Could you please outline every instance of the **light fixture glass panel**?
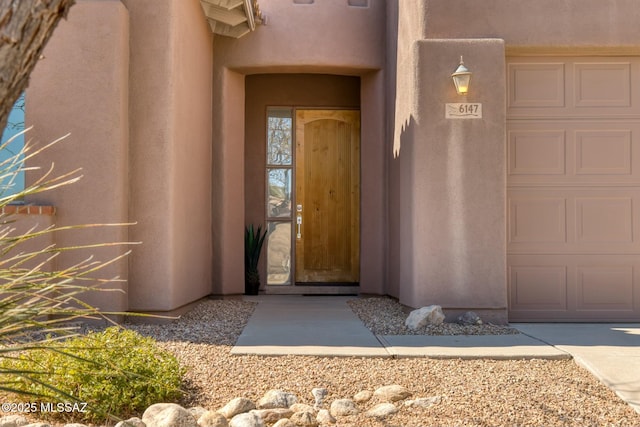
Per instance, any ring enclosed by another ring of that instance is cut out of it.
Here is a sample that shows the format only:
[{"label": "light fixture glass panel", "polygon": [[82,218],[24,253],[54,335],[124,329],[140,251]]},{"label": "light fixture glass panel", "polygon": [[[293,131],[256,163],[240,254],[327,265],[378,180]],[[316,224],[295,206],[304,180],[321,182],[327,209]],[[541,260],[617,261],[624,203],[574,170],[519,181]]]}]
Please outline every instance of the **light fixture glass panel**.
[{"label": "light fixture glass panel", "polygon": [[460,94],[467,94],[469,89],[469,85],[471,76],[470,74],[465,74],[463,75],[458,75],[454,77],[454,81],[457,93]]},{"label": "light fixture glass panel", "polygon": [[289,108],[269,108],[267,116],[267,164],[272,165],[292,165],[292,110]]},{"label": "light fixture glass panel", "polygon": [[286,285],[291,284],[291,222],[276,222],[272,221],[268,222],[267,261],[267,285]]},{"label": "light fixture glass panel", "polygon": [[290,218],[291,216],[292,169],[287,168],[267,168],[267,216],[270,218]]}]

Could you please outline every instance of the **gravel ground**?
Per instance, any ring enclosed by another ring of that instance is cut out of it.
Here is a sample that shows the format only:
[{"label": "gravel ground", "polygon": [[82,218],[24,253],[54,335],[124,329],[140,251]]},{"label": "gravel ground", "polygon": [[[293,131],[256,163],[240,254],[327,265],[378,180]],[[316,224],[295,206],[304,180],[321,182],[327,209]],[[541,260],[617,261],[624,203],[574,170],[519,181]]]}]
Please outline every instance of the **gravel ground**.
[{"label": "gravel ground", "polygon": [[395,300],[388,297],[369,297],[355,299],[348,301],[349,306],[359,317],[370,331],[379,335],[490,335],[519,334],[518,330],[509,327],[490,324],[474,325],[462,325],[455,323],[444,323],[440,325],[428,325],[423,328],[415,330],[407,328],[404,324],[407,314],[404,307]]},{"label": "gravel ground", "polygon": [[[414,393],[414,398],[440,396],[440,402],[428,408],[406,408],[382,421],[359,415],[339,418],[337,426],[341,427],[491,426],[640,426],[640,416],[588,373],[571,361],[548,361],[538,360],[516,361],[361,358],[329,358],[290,356],[271,357],[255,356],[231,356],[230,350],[254,308],[254,303],[232,300],[207,300],[181,319],[169,325],[147,325],[130,327],[160,340],[162,346],[174,352],[188,370],[186,388],[189,394],[182,403],[185,407],[199,405],[212,410],[218,409],[235,397],[245,397],[257,401],[268,389],[282,389],[296,394],[301,402],[313,404],[314,400],[310,392],[315,386],[328,388],[327,404],[338,398],[349,398],[361,390],[374,390],[380,386],[394,384],[405,386]],[[396,325],[378,326],[387,331],[399,331],[397,323],[398,314],[380,313],[380,302],[359,301],[352,305],[361,317],[395,319]],[[365,306],[376,311],[365,316]]]}]

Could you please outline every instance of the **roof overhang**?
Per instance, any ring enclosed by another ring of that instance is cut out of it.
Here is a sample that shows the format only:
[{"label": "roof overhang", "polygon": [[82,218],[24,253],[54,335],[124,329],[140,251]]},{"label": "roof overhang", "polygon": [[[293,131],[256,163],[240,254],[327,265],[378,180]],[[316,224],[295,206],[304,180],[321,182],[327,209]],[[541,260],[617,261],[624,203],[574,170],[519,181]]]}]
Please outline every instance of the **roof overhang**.
[{"label": "roof overhang", "polygon": [[252,31],[254,31],[257,25],[262,23],[263,18],[258,5],[258,0],[200,0],[201,5],[213,33],[224,36],[239,38]]}]

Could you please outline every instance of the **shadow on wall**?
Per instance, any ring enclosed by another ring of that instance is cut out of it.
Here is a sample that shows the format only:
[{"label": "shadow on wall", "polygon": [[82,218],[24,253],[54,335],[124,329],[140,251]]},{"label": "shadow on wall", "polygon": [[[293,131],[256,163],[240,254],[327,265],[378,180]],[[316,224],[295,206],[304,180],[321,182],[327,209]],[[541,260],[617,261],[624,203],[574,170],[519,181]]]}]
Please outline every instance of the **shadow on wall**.
[{"label": "shadow on wall", "polygon": [[413,290],[409,288],[414,282],[413,272],[414,268],[412,255],[407,253],[407,249],[413,247],[413,238],[414,226],[412,189],[414,188],[414,178],[415,160],[413,145],[415,139],[416,121],[411,115],[408,120],[403,123],[399,138],[393,141],[393,154],[389,167],[389,240],[388,245],[389,261],[388,272],[389,294],[401,299],[400,291],[404,294]]}]

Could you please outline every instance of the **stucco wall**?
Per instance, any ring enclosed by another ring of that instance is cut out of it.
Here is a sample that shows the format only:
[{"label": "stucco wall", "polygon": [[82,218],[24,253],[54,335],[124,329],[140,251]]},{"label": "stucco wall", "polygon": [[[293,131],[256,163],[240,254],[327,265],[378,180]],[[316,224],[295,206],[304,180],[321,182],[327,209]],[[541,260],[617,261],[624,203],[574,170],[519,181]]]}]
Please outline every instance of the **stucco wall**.
[{"label": "stucco wall", "polygon": [[[394,169],[398,176],[395,189],[399,195],[399,203],[393,215],[398,241],[399,253],[395,260],[399,266],[400,302],[414,307],[435,304],[445,307],[496,311],[494,319],[506,320],[505,210],[505,95],[504,46],[501,40],[484,39],[480,40],[424,40],[414,44],[416,71],[420,78],[414,88],[417,98],[415,108],[402,130],[400,141],[394,152]],[[452,62],[454,69],[459,55],[463,55],[474,74],[470,94],[466,96],[457,95],[450,78]],[[477,102],[482,104],[482,119],[445,119],[445,104],[460,102]]]},{"label": "stucco wall", "polygon": [[130,219],[138,223],[131,230],[131,240],[143,242],[131,256],[131,276],[130,303],[134,310],[171,310],[209,294],[211,290],[211,241],[209,233],[211,226],[211,193],[212,35],[204,17],[198,0],[125,0],[132,21],[130,78],[131,84],[131,178]]},{"label": "stucco wall", "polygon": [[[71,9],[68,22],[61,22],[45,52],[45,57],[34,73],[27,97],[27,121],[36,126],[35,139],[47,141],[71,131],[70,139],[51,150],[45,160],[54,160],[59,171],[83,166],[84,178],[80,184],[32,199],[37,202],[56,205],[58,225],[98,222],[134,222],[132,226],[90,232],[91,242],[114,241],[140,242],[129,257],[104,273],[130,280],[120,285],[128,294],[109,294],[100,304],[106,309],[163,311],[175,309],[211,293],[211,243],[212,35],[198,0],[82,0]],[[88,239],[74,232],[68,239],[55,237],[60,245],[78,244]],[[61,260],[76,261],[80,259],[66,255]]]},{"label": "stucco wall", "polygon": [[[70,133],[67,139],[51,148],[28,165],[41,165],[46,171],[55,162],[55,175],[81,168],[83,177],[80,182],[49,192],[29,197],[28,202],[54,205],[57,209],[54,223],[58,226],[98,223],[122,223],[128,221],[128,178],[129,122],[128,109],[129,15],[121,1],[80,1],[71,9],[68,19],[60,23],[44,52],[44,57],[33,72],[26,98],[26,124],[35,126],[27,137],[40,145]],[[56,233],[55,240],[58,247],[110,242],[127,241],[128,227],[110,227],[68,232]],[[92,253],[96,260],[106,261],[126,251],[122,246],[61,253],[57,260],[58,269],[87,259]],[[125,293],[96,293],[86,296],[86,301],[105,310],[125,310],[129,307]],[[104,278],[127,278],[127,260],[122,260],[95,275]],[[29,172],[26,177],[27,184],[34,181],[43,171]],[[127,289],[126,282],[110,283],[109,288]]]},{"label": "stucco wall", "polygon": [[260,2],[260,7],[267,20],[267,25],[259,26],[257,30],[240,39],[221,37],[216,38],[215,45],[216,65],[236,70],[244,74],[271,72],[304,72],[346,74],[360,74],[363,69],[375,70],[383,68],[385,58],[384,53],[385,3],[379,0],[371,0],[368,7],[349,7],[346,0],[326,0],[316,1],[312,4],[294,4],[292,0],[270,0]]},{"label": "stucco wall", "polygon": [[632,49],[639,53],[637,22],[640,12],[637,0],[537,0],[533,2],[526,0],[488,0],[480,2],[469,0],[425,0],[426,21],[425,38],[503,38],[508,49],[521,49],[537,51],[555,51],[580,48],[612,48],[616,50]]}]

